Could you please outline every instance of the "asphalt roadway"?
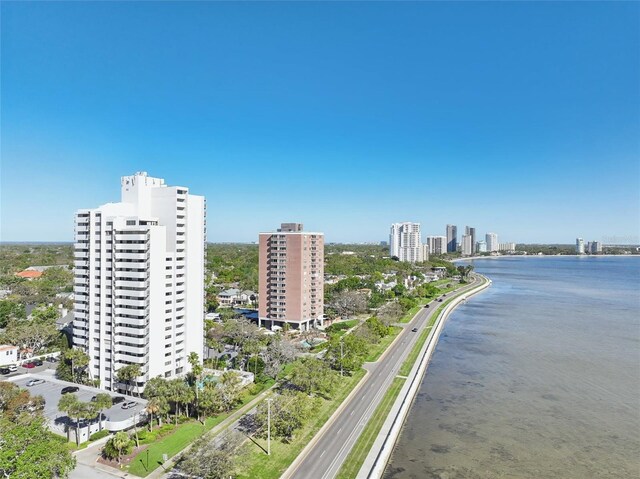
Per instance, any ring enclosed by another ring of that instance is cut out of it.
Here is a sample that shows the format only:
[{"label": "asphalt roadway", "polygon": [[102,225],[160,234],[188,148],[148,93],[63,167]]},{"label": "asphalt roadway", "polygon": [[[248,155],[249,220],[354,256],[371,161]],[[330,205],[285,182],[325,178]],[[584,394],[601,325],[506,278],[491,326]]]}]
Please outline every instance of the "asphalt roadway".
[{"label": "asphalt roadway", "polygon": [[[297,479],[333,479],[338,473],[342,465],[391,383],[431,317],[441,304],[436,299],[429,304],[431,308],[423,308],[412,321],[406,324],[398,339],[393,343],[382,360],[375,363],[369,363],[364,366],[369,372],[361,386],[341,412],[324,432],[315,445],[301,461],[294,471],[290,471],[282,477]],[[473,281],[463,288],[447,294],[447,298],[477,286],[479,280],[473,275]],[[418,327],[418,332],[411,332],[413,327]]]}]

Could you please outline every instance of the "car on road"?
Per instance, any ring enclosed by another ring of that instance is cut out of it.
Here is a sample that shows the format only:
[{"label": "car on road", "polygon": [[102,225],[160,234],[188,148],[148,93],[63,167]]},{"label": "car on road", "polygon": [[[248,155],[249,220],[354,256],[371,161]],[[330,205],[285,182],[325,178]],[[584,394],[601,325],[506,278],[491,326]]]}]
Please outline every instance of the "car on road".
[{"label": "car on road", "polygon": [[79,387],[73,386],[67,386],[61,390],[61,394],[73,393],[79,391]]},{"label": "car on road", "polygon": [[123,409],[129,409],[137,405],[138,404],[134,401],[126,401],[128,402],[124,402],[121,407]]},{"label": "car on road", "polygon": [[28,362],[21,365],[24,366],[22,367],[29,369],[35,368],[36,366],[34,362]]},{"label": "car on road", "polygon": [[26,384],[27,387],[29,387],[45,383],[45,380],[39,379],[31,379],[33,380],[29,380]]},{"label": "car on road", "polygon": [[418,330],[418,329],[419,328],[415,327],[410,331],[415,332],[419,331]]},{"label": "car on road", "polygon": [[3,367],[1,368],[0,369],[0,374],[1,374],[5,375],[10,373],[11,371],[10,372],[9,368]]},{"label": "car on road", "polygon": [[428,304],[424,305],[424,308],[429,308],[430,306],[431,305]]},{"label": "car on road", "polygon": [[44,359],[46,360],[46,361],[51,363],[55,363],[59,361],[60,360],[56,357],[51,356]]},{"label": "car on road", "polygon": [[119,404],[125,401],[126,400],[125,397],[121,396],[117,396],[112,399],[112,404],[117,405],[115,404]]},{"label": "car on road", "polygon": [[443,299],[438,299],[438,302],[443,302]]}]

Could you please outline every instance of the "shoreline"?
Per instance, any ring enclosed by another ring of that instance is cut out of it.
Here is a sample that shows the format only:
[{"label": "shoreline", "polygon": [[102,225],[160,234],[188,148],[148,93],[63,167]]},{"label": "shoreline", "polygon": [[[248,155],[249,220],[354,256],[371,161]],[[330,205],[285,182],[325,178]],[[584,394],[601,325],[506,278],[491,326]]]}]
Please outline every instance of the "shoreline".
[{"label": "shoreline", "polygon": [[491,260],[505,258],[557,258],[561,257],[570,258],[596,258],[619,257],[635,257],[640,258],[640,254],[623,254],[589,255],[583,254],[585,255],[550,255],[524,254],[520,255],[514,254],[509,255],[489,256],[472,256],[447,260],[452,263],[474,260],[482,260],[489,259]]},{"label": "shoreline", "polygon": [[452,298],[450,303],[446,304],[436,318],[430,334],[426,339],[412,368],[385,421],[378,434],[357,475],[357,479],[378,478],[382,477],[416,396],[423,381],[431,358],[438,343],[440,335],[449,316],[456,308],[460,304],[491,286],[492,280],[483,275],[477,274],[483,282],[475,288]]}]

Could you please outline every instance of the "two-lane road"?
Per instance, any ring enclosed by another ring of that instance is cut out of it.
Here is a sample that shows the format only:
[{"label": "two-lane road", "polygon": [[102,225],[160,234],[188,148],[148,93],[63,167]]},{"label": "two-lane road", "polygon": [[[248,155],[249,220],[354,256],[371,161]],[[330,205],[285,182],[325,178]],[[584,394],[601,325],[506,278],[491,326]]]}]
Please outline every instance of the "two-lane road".
[{"label": "two-lane road", "polygon": [[[290,470],[282,477],[294,479],[307,479],[311,477],[321,479],[331,479],[335,477],[354,444],[384,395],[393,379],[431,317],[440,303],[432,300],[428,309],[423,308],[412,321],[408,323],[397,339],[391,346],[382,360],[376,363],[370,363],[365,366],[370,372],[364,379],[361,387],[344,408],[294,470]],[[463,288],[449,294],[454,295],[477,286],[477,280],[474,275],[473,281]],[[413,327],[418,327],[418,332],[411,332]]]}]

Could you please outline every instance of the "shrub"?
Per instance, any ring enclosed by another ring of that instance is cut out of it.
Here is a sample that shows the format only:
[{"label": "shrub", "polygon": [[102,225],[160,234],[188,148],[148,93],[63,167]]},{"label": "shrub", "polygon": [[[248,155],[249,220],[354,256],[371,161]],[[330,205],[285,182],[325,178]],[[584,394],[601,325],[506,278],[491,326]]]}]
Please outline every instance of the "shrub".
[{"label": "shrub", "polygon": [[105,429],[106,430],[102,430],[93,434],[89,437],[89,441],[95,441],[108,436],[110,433],[109,431]]}]

